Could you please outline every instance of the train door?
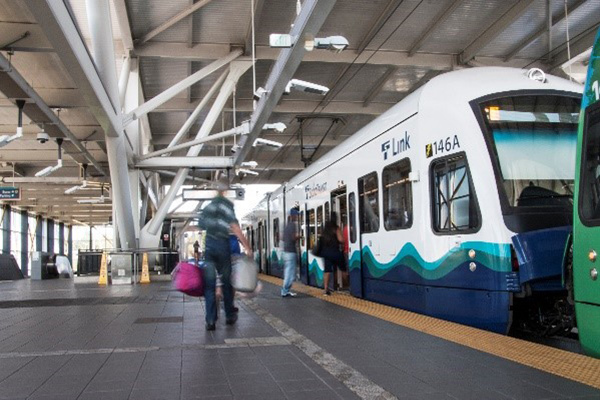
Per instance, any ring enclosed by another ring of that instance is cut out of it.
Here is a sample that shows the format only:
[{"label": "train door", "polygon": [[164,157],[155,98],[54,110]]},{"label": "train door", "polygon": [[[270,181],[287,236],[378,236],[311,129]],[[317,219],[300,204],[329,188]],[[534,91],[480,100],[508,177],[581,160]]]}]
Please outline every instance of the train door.
[{"label": "train door", "polygon": [[[346,190],[345,186],[336,190],[331,193],[331,210],[335,215],[337,224],[342,230],[344,239],[343,248],[346,266],[346,271],[348,266],[349,243],[348,232],[348,212]],[[339,288],[346,289],[348,284],[346,276],[341,269],[335,272],[334,281],[334,287]]]},{"label": "train door", "polygon": [[307,211],[305,206],[303,210],[300,211],[300,218],[299,222],[300,234],[300,254],[299,271],[300,279],[304,284],[308,284],[308,243],[307,239],[308,235],[308,224],[306,219]]},{"label": "train door", "polygon": [[362,284],[361,251],[361,246],[358,233],[358,219],[356,193],[351,191],[348,196],[348,226],[349,248],[349,262],[348,264],[350,292],[353,296],[363,298]]},{"label": "train door", "polygon": [[379,196],[379,187],[378,176],[376,172],[373,172],[358,179],[358,202],[360,229],[361,266],[361,287],[363,295],[367,295],[369,291],[369,279],[375,265],[374,261],[380,256],[380,244],[377,235],[380,227]]},{"label": "train door", "polygon": [[315,245],[317,240],[316,223],[316,214],[315,209],[308,209],[307,212],[306,224],[307,230],[307,253],[306,257],[307,271],[307,284],[315,286],[317,281],[317,277],[316,264],[317,264],[316,257],[313,256],[311,252]]}]

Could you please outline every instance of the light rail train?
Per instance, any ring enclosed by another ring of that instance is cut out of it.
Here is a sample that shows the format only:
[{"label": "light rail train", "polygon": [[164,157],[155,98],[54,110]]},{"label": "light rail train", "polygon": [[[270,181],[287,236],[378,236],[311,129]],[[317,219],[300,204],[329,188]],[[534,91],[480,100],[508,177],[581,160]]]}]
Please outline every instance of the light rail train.
[{"label": "light rail train", "polygon": [[572,265],[574,278],[576,316],[578,321],[579,338],[583,349],[588,354],[600,357],[600,280],[597,273],[600,269],[597,258],[597,253],[600,249],[600,90],[599,86],[600,78],[600,31],[591,54],[583,98],[578,138],[575,199],[573,250],[573,261]]},{"label": "light rail train", "polygon": [[312,255],[311,251],[327,220],[334,211],[340,225],[347,226],[349,239],[349,291],[354,296],[501,333],[507,333],[513,324],[546,335],[569,331],[574,323],[571,278],[568,274],[566,244],[572,229],[576,142],[582,87],[559,77],[545,76],[541,72],[497,67],[484,67],[449,72],[433,79],[266,197],[249,216],[251,224],[245,229],[263,273],[282,277],[281,237],[290,207],[298,207],[300,211],[300,276],[303,283],[323,287],[323,260]]}]

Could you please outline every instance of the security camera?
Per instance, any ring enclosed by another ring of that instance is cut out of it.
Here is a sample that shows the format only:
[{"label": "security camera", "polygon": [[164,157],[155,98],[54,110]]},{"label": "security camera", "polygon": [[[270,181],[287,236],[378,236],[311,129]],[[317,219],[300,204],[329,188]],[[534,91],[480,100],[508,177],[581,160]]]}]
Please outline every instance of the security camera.
[{"label": "security camera", "polygon": [[46,143],[50,139],[48,134],[46,132],[42,131],[37,134],[37,141],[41,143],[42,144]]},{"label": "security camera", "polygon": [[327,94],[329,90],[327,87],[309,82],[296,79],[293,79],[288,82],[284,91],[286,94],[290,94],[291,89],[302,91],[308,93],[313,93],[323,95]]},{"label": "security camera", "polygon": [[259,87],[256,91],[253,96],[254,100],[259,101],[263,95],[264,95],[269,92],[265,89],[261,87]]}]

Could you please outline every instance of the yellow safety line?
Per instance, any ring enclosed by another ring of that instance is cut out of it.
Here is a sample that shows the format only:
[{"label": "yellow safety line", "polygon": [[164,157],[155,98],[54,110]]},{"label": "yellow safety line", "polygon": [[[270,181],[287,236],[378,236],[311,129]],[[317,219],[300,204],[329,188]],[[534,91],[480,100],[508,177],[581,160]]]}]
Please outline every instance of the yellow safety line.
[{"label": "yellow safety line", "polygon": [[[355,311],[434,336],[546,372],[600,389],[600,360],[586,356],[515,338],[423,315],[357,298],[345,293],[335,293],[330,296],[323,296],[323,290],[295,282],[294,290]],[[260,280],[281,286],[282,280],[274,277],[260,274]]]}]

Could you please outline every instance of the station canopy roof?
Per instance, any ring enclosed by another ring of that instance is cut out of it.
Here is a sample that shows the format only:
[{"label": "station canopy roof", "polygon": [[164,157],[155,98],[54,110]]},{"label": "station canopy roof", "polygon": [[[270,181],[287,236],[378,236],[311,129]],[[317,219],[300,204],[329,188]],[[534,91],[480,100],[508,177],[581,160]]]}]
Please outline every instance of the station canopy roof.
[{"label": "station canopy roof", "polygon": [[[316,37],[343,36],[350,42],[347,49],[339,53],[319,49],[308,52],[293,77],[331,88],[327,95],[293,91],[280,100],[269,121],[287,124],[286,132],[264,131],[260,137],[282,143],[282,148],[254,147],[245,160],[257,162],[256,175],[241,175],[236,179],[244,184],[284,182],[354,133],[436,75],[453,69],[486,66],[538,67],[549,73],[583,80],[592,42],[600,24],[600,0],[569,0],[565,1],[529,0],[338,0]],[[53,48],[46,24],[55,16],[46,14],[44,20],[37,20],[34,8],[50,0],[19,1],[0,0],[0,51],[11,67],[0,72],[0,135],[14,135],[17,127],[17,99],[25,98],[24,136],[0,148],[0,175],[4,177],[3,186],[20,186],[21,200],[13,204],[62,221],[98,224],[107,222],[111,216],[110,183],[103,122],[90,107],[62,48]],[[239,48],[244,59],[252,59],[252,14],[255,22],[255,70],[249,69],[240,79],[233,97],[229,100],[212,133],[224,131],[249,118],[253,108],[253,75],[257,86],[263,86],[281,50],[269,47],[270,33],[288,33],[301,1],[289,0],[110,0],[117,73],[128,55],[138,67],[143,101],[151,99],[176,83]],[[173,97],[142,119],[142,152],[165,148],[222,73],[217,71]],[[89,52],[93,54],[85,0],[60,0],[66,3]],[[50,174],[51,181],[33,177],[40,170],[57,162],[56,137],[63,137],[63,167]],[[201,156],[231,155],[232,139],[204,144]],[[210,108],[206,106],[183,140],[192,140]],[[66,196],[64,190],[81,184],[82,167],[86,163],[88,186]],[[15,81],[14,69],[38,96],[37,102]],[[35,139],[43,129],[52,139],[44,144]],[[210,172],[194,171],[199,178],[211,179]],[[173,175],[163,174],[161,183],[168,185]],[[49,111],[60,120],[62,126],[48,115]],[[171,155],[185,155],[185,150]]]}]

